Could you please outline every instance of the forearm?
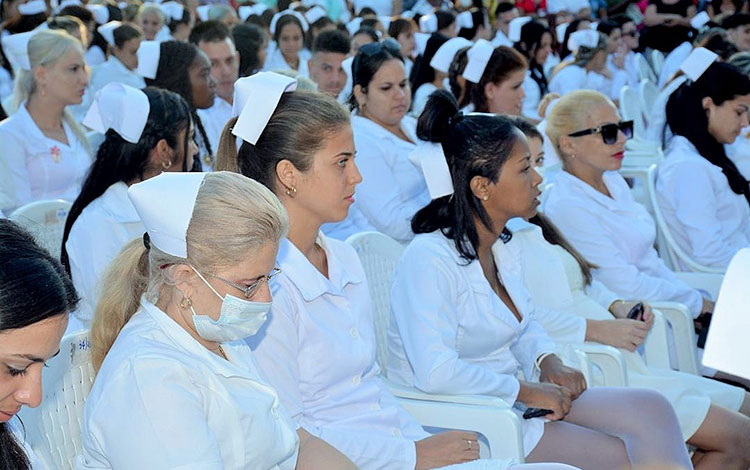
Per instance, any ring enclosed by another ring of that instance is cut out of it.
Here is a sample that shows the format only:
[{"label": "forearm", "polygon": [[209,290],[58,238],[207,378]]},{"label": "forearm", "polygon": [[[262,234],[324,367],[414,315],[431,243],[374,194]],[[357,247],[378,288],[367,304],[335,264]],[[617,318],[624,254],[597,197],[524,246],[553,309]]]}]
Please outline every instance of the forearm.
[{"label": "forearm", "polygon": [[296,466],[296,470],[353,470],[357,468],[346,456],[330,445],[326,442],[310,434],[302,428],[299,428],[297,432],[300,440],[298,458]]}]

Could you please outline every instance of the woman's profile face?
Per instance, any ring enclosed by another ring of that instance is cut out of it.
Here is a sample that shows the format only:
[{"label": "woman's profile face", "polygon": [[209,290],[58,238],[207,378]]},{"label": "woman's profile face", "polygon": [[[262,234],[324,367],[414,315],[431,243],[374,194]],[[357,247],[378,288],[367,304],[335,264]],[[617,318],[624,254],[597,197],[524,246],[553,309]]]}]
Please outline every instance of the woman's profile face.
[{"label": "woman's profile face", "polygon": [[213,105],[216,94],[216,83],[211,74],[211,64],[206,54],[202,51],[198,50],[198,52],[188,71],[191,86],[192,96],[192,102],[196,109],[205,109],[209,108]]},{"label": "woman's profile face", "polygon": [[550,32],[544,32],[540,41],[534,53],[534,59],[537,64],[544,64],[552,50],[552,36]]},{"label": "woman's profile face", "polygon": [[72,47],[53,64],[45,66],[40,65],[35,75],[39,92],[67,106],[81,103],[89,81],[89,77],[84,58],[79,49]]},{"label": "woman's profile face", "polygon": [[522,111],[522,107],[525,94],[523,87],[523,83],[526,75],[526,68],[520,68],[510,73],[503,81],[496,83],[488,83],[485,87],[485,95],[490,113],[499,114],[520,115]]},{"label": "woman's profile face", "polygon": [[750,108],[750,95],[734,97],[734,99],[725,101],[719,106],[714,105],[712,100],[708,99],[704,99],[704,107],[706,110],[708,118],[708,131],[720,144],[729,144],[734,142],[744,127],[748,126],[748,111]]},{"label": "woman's profile face", "polygon": [[[626,138],[622,131],[618,131],[616,140],[612,145],[605,144],[600,133],[576,137],[561,137],[561,146],[566,155],[564,162],[566,168],[576,175],[583,170],[589,174],[592,170],[596,173],[621,169],[624,153],[624,149]],[[608,124],[615,124],[620,122],[620,117],[616,109],[611,104],[599,104],[586,113],[584,122],[581,129],[576,129],[572,133],[583,130],[596,128]]]},{"label": "woman's profile face", "polygon": [[10,420],[23,406],[36,407],[41,403],[42,395],[42,370],[46,361],[59,352],[60,342],[68,323],[68,313],[62,313],[22,328],[0,331],[0,390],[0,422],[4,423]]}]

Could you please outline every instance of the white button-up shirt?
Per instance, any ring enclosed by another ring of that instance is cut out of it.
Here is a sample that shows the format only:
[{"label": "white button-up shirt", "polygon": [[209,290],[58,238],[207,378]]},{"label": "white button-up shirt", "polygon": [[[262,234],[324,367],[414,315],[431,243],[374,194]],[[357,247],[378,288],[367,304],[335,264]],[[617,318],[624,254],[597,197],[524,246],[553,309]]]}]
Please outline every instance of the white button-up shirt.
[{"label": "white button-up shirt", "polygon": [[31,117],[24,102],[13,115],[0,123],[0,209],[9,214],[22,205],[39,200],[52,199],[62,199],[73,202],[79,194],[84,177],[92,162],[91,156],[67,124],[63,121],[63,128],[67,136],[68,144],[46,137]]},{"label": "white button-up shirt", "polygon": [[317,241],[326,252],[329,276],[323,276],[289,240],[284,239],[280,246],[277,264],[282,271],[271,284],[274,299],[268,322],[258,334],[248,339],[262,370],[279,392],[283,403],[300,426],[332,445],[347,456],[363,470],[376,469],[412,470],[416,462],[415,441],[429,436],[415,420],[399,406],[379,379],[380,370],[376,361],[376,344],[369,289],[360,261],[354,249],[342,242],[327,238],[321,234]]},{"label": "white button-up shirt", "polygon": [[[220,138],[226,124],[231,119],[232,105],[217,95],[214,100],[214,105],[207,109],[198,109],[197,112],[206,133],[214,155],[218,155],[218,150]],[[203,171],[213,171],[213,164],[210,165],[205,162],[201,162],[203,167]]]},{"label": "white button-up shirt", "polygon": [[74,286],[82,299],[74,315],[86,325],[90,324],[98,299],[100,279],[111,262],[117,255],[125,244],[134,238],[141,237],[146,230],[130,200],[127,195],[128,186],[122,181],[110,186],[101,196],[90,203],[81,213],[74,223],[65,246],[68,254]]},{"label": "white button-up shirt", "polygon": [[121,83],[139,89],[145,88],[145,83],[143,78],[134,71],[129,69],[115,56],[111,55],[109,59],[104,63],[94,68],[89,85],[89,91],[94,94],[110,82]]},{"label": "white button-up shirt", "polygon": [[566,171],[560,171],[542,207],[544,212],[573,246],[589,261],[599,267],[592,272],[596,278],[623,299],[642,299],[648,301],[674,301],[684,303],[695,317],[702,312],[702,295],[679,279],[665,265],[654,248],[656,229],[654,222],[645,208],[635,201],[626,182],[618,172],[605,172],[604,182],[612,198],[602,194],[586,183]]},{"label": "white button-up shirt", "polygon": [[581,89],[588,89],[598,91],[614,100],[619,100],[620,89],[627,83],[628,77],[624,70],[617,69],[612,74],[612,79],[593,71],[588,71],[584,68],[574,64],[571,64],[564,67],[555,73],[549,83],[549,91],[558,93],[563,95],[569,92]]},{"label": "white button-up shirt", "polygon": [[294,424],[281,406],[275,390],[264,381],[254,363],[251,351],[243,341],[224,343],[222,347],[229,361],[208,351],[155,305],[142,299],[140,309],[123,328],[105,359],[86,402],[83,419],[82,452],[76,459],[76,469],[118,468],[219,470],[228,469],[291,470],[296,466],[298,441]]},{"label": "white button-up shirt", "polygon": [[299,76],[309,78],[308,61],[312,55],[308,49],[302,49],[298,52],[299,64],[297,70],[293,70],[284,58],[280,49],[273,40],[268,47],[267,58],[263,67],[263,71],[277,71],[292,70]]},{"label": "white button-up shirt", "polygon": [[699,263],[714,267],[725,268],[739,249],[750,247],[750,207],[744,195],[733,192],[724,173],[716,166],[700,155],[694,145],[686,137],[675,135],[671,139],[665,154],[665,159],[658,169],[658,178],[656,184],[657,200],[676,242]]},{"label": "white button-up shirt", "polygon": [[[538,377],[535,362],[541,355],[555,350],[555,345],[535,318],[535,308],[523,284],[518,261],[512,254],[502,253],[506,248],[500,244],[492,248],[499,270],[498,275],[523,318],[520,322],[492,289],[477,260],[468,262],[460,256],[452,241],[438,231],[416,236],[406,249],[396,269],[391,290],[391,321],[388,334],[389,352],[388,377],[395,381],[431,393],[493,395],[512,403],[516,401],[521,386],[517,377],[520,372],[531,381]],[[522,420],[524,448],[527,453],[535,447],[543,432],[543,419]]]},{"label": "white button-up shirt", "polygon": [[541,90],[538,83],[531,77],[531,71],[527,71],[522,85],[525,95],[522,106],[522,115],[525,117],[536,120],[540,120],[540,117],[538,113],[538,107],[542,97]]}]

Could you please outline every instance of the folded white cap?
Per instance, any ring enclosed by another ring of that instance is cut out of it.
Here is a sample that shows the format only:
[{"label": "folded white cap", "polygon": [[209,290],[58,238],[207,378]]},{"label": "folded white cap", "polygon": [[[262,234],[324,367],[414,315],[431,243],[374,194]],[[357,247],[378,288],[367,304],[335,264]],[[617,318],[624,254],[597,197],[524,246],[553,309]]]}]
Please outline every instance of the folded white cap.
[{"label": "folded white cap", "polygon": [[17,8],[19,13],[25,16],[34,15],[46,12],[47,8],[46,3],[42,0],[32,0],[25,3],[19,4]]},{"label": "folded white cap", "polygon": [[181,258],[187,258],[187,247],[186,236],[192,217],[198,193],[207,173],[187,172],[165,172],[156,176],[130,186],[128,190],[128,195],[149,236],[151,245],[163,252]]},{"label": "folded white cap", "polygon": [[238,10],[238,14],[242,22],[246,21],[249,16],[254,15],[260,15],[264,12],[270,8],[262,3],[258,3],[253,5],[240,6]]},{"label": "folded white cap", "polygon": [[277,106],[283,93],[294,91],[298,85],[296,79],[272,72],[260,72],[251,76],[238,79],[235,84],[232,116],[239,116],[232,130],[232,134],[251,144],[256,144]]},{"label": "folded white cap", "polygon": [[276,29],[276,25],[279,19],[284,16],[288,15],[292,15],[296,17],[300,22],[302,26],[303,32],[307,32],[309,28],[308,24],[303,15],[296,11],[287,9],[274,15],[270,24],[270,31],[271,35],[275,35]]},{"label": "folded white cap", "polygon": [[93,15],[96,23],[100,25],[106,24],[109,20],[109,11],[107,7],[103,5],[95,4],[88,4],[84,7],[89,10]]},{"label": "folded white cap", "polygon": [[79,0],[63,0],[63,1],[59,3],[59,5],[56,10],[58,13],[64,8],[68,6],[83,6],[83,3]]},{"label": "folded white cap", "polygon": [[412,152],[408,158],[410,162],[420,168],[424,176],[428,191],[432,200],[455,193],[450,172],[441,144],[437,143],[422,142]]},{"label": "folded white cap", "polygon": [[166,1],[168,2],[160,3],[159,7],[167,18],[167,23],[174,21],[178,21],[182,20],[184,13],[184,6],[178,2],[172,1]]},{"label": "folded white cap", "polygon": [[201,5],[196,8],[196,11],[197,15],[201,21],[205,22],[209,20],[209,9],[210,9],[212,5]]},{"label": "folded white cap", "polygon": [[532,18],[528,16],[521,17],[517,17],[510,21],[509,26],[509,30],[508,39],[514,43],[518,43],[521,39],[522,27],[531,21],[532,21]]},{"label": "folded white cap", "polygon": [[490,42],[480,38],[469,50],[467,53],[468,61],[462,76],[467,80],[473,83],[479,83],[487,65],[494,51],[494,48]]},{"label": "folded white cap", "polygon": [[29,31],[27,32],[3,36],[0,42],[2,43],[2,47],[11,66],[16,71],[21,69],[26,70],[31,70],[31,68],[28,53],[28,43],[30,39],[37,31]]},{"label": "folded white cap", "polygon": [[564,39],[569,23],[564,23],[560,24],[555,27],[556,35],[558,43],[563,43]]},{"label": "folded white cap", "polygon": [[592,30],[597,30],[599,22],[595,21],[594,21],[589,24],[589,28]]},{"label": "folded white cap", "polygon": [[363,18],[361,17],[356,17],[346,24],[347,31],[349,32],[350,36],[353,36],[360,28]]},{"label": "folded white cap", "polygon": [[160,58],[160,53],[161,43],[157,41],[142,41],[137,52],[138,62],[137,73],[144,77],[144,78],[155,79],[157,75]]},{"label": "folded white cap", "polygon": [[588,29],[573,32],[569,37],[567,44],[569,50],[574,53],[578,51],[580,47],[586,47],[591,49],[596,48],[599,42],[600,34],[599,32]]},{"label": "folded white cap", "polygon": [[316,5],[311,8],[304,14],[306,21],[310,24],[314,23],[322,18],[328,16],[326,11],[322,6]]},{"label": "folded white cap", "polygon": [[109,129],[113,130],[128,142],[135,143],[139,141],[146,124],[150,110],[149,100],[145,93],[137,89],[121,83],[111,82],[98,91],[82,123],[93,130],[103,134]]},{"label": "folded white cap", "polygon": [[437,32],[438,28],[438,22],[437,17],[434,13],[430,13],[419,18],[419,27],[421,32],[426,33],[432,33]]},{"label": "folded white cap", "polygon": [[416,32],[414,33],[415,43],[415,49],[417,55],[423,55],[426,49],[427,42],[431,35],[427,33]]},{"label": "folded white cap", "polygon": [[456,31],[460,31],[462,29],[470,29],[474,28],[473,16],[471,11],[465,11],[458,14],[456,18]]},{"label": "folded white cap", "polygon": [[695,29],[700,29],[704,26],[710,21],[710,17],[706,11],[702,11],[695,15],[690,21],[690,25]]},{"label": "folded white cap", "polygon": [[115,46],[114,30],[123,25],[123,23],[119,21],[111,21],[103,25],[97,27],[97,30],[102,36],[110,46]]},{"label": "folded white cap", "polygon": [[454,37],[445,42],[438,48],[429,65],[433,68],[444,73],[448,73],[450,65],[458,51],[463,48],[472,46],[472,42],[467,39],[460,37]]},{"label": "folded white cap", "polygon": [[699,79],[709,66],[717,60],[718,55],[711,51],[705,48],[700,47],[694,49],[687,58],[680,66],[680,70],[691,80],[695,81]]}]

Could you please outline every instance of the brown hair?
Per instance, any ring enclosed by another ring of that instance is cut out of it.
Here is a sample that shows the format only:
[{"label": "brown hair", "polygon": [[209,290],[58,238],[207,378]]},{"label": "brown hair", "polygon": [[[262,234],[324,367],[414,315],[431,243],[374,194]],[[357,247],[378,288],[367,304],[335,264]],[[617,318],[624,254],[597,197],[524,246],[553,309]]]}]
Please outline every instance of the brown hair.
[{"label": "brown hair", "polygon": [[529,67],[527,61],[520,52],[512,48],[502,46],[498,46],[493,52],[487,64],[484,72],[479,82],[471,87],[471,101],[474,105],[476,112],[490,112],[485,93],[485,88],[488,83],[499,83],[507,79],[510,74],[520,69]]}]

